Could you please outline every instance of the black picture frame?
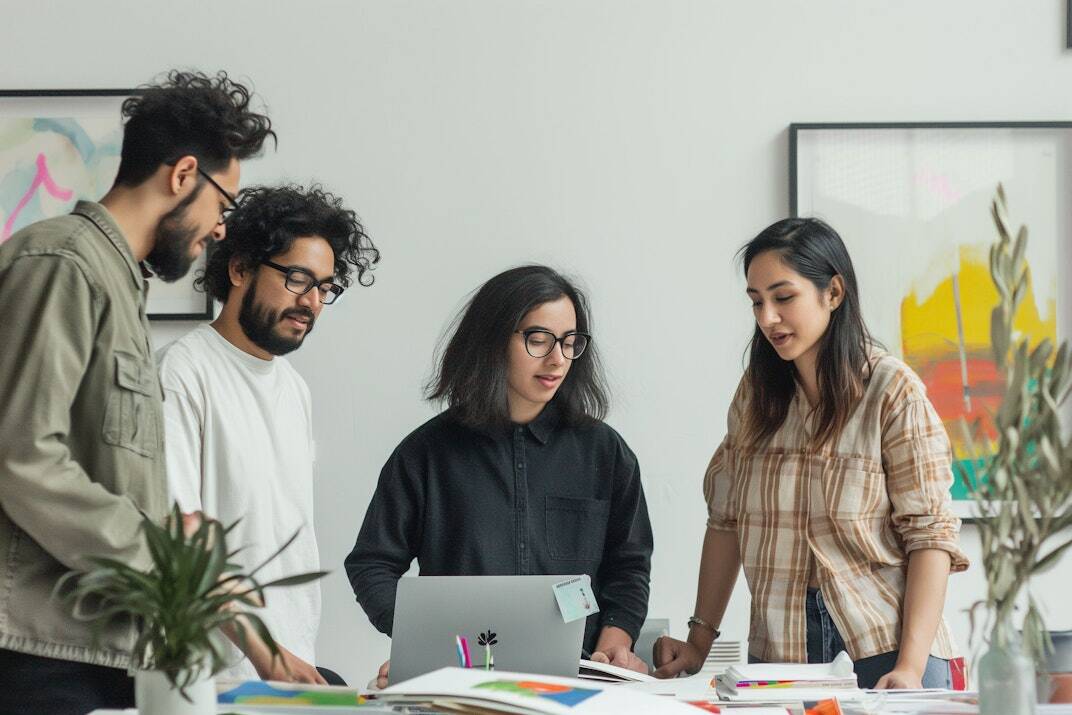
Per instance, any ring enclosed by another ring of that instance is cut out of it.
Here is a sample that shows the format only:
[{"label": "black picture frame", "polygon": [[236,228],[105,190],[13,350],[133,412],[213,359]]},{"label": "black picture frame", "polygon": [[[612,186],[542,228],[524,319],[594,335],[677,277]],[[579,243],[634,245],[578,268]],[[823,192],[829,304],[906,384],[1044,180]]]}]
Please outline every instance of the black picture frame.
[{"label": "black picture frame", "polygon": [[[78,99],[99,100],[112,98],[117,99],[115,117],[116,130],[121,132],[122,125],[118,107],[122,99],[139,94],[141,90],[130,88],[92,88],[88,89],[0,89],[0,122],[12,119],[35,118],[15,113],[10,100],[15,100],[24,105],[37,105],[43,100],[47,106],[55,100],[59,109],[47,116],[79,118]],[[204,255],[185,279],[174,284],[164,284],[155,280],[150,289],[147,307],[147,316],[150,321],[195,321],[212,320],[214,312],[213,301],[207,293],[201,294],[193,288],[194,275],[199,267],[203,266]],[[69,203],[72,207],[74,201],[81,198],[95,200],[103,193],[98,185],[96,195],[74,191]],[[0,180],[5,176],[8,167],[0,166]],[[171,301],[182,307],[168,308]],[[202,309],[189,309],[202,304]],[[0,235],[0,243],[7,238]],[[117,154],[113,161],[118,161]]]},{"label": "black picture frame", "polygon": [[1066,49],[1072,49],[1072,0],[1066,0]]}]

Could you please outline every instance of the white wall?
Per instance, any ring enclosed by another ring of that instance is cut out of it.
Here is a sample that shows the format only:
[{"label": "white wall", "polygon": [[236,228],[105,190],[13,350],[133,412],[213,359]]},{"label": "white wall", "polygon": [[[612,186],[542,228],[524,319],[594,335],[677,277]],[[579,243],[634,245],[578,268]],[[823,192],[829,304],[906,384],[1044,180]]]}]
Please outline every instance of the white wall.
[{"label": "white wall", "polygon": [[[499,270],[524,261],[546,261],[583,278],[594,299],[597,339],[612,373],[616,399],[611,419],[640,457],[656,536],[651,615],[672,617],[676,636],[691,612],[704,515],[699,483],[708,458],[722,435],[725,410],[740,373],[751,317],[732,255],[739,245],[787,211],[787,126],[791,121],[1048,120],[1072,118],[1072,58],[1064,50],[1064,2],[976,0],[645,1],[381,0],[374,2],[169,2],[19,3],[3,0],[0,87],[130,87],[171,66],[221,67],[252,79],[269,104],[281,138],[279,150],[247,166],[243,182],[320,179],[356,207],[385,255],[374,289],[352,289],[293,359],[313,390],[319,451],[317,518],[323,561],[336,571],[326,580],[321,660],[362,683],[387,654],[387,640],[374,632],[354,602],[340,566],[353,541],[381,465],[398,440],[433,412],[419,397],[436,338],[467,292]],[[952,578],[946,614],[966,640],[964,607],[981,595],[981,570]],[[738,588],[725,625],[727,638],[745,637],[748,596]],[[1057,606],[1057,583],[1069,575],[1068,561],[1037,588]],[[164,343],[190,327],[160,325],[154,337]],[[1072,628],[1067,608],[1052,625]],[[965,546],[977,553],[973,532],[966,529]]]}]

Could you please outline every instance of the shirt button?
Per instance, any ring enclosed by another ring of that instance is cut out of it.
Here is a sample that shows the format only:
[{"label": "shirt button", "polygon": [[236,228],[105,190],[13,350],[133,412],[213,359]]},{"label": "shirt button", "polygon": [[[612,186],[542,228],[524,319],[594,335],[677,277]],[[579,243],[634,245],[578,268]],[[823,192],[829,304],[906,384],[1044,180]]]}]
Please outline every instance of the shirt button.
[{"label": "shirt button", "polygon": [[520,544],[520,549],[523,550],[525,549],[525,544],[526,543],[522,542]]},{"label": "shirt button", "polygon": [[518,469],[522,469],[524,465],[520,462],[518,462],[517,465],[516,465]]}]

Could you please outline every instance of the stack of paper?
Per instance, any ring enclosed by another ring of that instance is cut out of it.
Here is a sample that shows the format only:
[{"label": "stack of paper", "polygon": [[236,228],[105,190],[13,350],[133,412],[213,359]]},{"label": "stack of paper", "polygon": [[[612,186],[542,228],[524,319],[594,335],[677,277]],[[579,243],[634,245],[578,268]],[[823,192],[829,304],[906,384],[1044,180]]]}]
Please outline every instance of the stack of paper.
[{"label": "stack of paper", "polygon": [[820,700],[825,698],[858,699],[864,694],[857,686],[856,677],[852,670],[852,660],[840,656],[831,664],[755,664],[732,666],[718,679],[717,690],[719,696],[727,700],[775,702],[780,701]]},{"label": "stack of paper", "polygon": [[383,704],[416,706],[455,711],[474,710],[483,713],[508,713],[514,715],[618,715],[629,713],[696,715],[697,709],[673,699],[649,695],[612,685],[578,679],[475,669],[445,668],[389,687],[378,694],[376,701]]},{"label": "stack of paper", "polygon": [[581,658],[579,668],[579,678],[587,680],[593,680],[612,683],[624,683],[649,682],[655,680],[654,676],[605,663],[601,663]]}]

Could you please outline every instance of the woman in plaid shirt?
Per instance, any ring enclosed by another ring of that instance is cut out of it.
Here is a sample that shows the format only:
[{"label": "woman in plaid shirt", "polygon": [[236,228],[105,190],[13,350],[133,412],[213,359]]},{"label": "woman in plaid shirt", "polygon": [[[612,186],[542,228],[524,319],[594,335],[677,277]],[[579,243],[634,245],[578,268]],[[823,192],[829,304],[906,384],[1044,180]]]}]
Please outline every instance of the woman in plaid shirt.
[{"label": "woman in plaid shirt", "polygon": [[896,688],[949,687],[949,660],[957,655],[950,630],[942,617],[948,574],[968,567],[958,543],[960,521],[950,511],[951,455],[949,440],[919,378],[907,365],[878,348],[863,322],[854,269],[839,234],[821,220],[792,218],[772,224],[742,249],[744,269],[756,322],[748,366],[728,412],[727,434],[707,468],[704,483],[709,515],[700,570],[696,609],[685,643],[665,636],[655,646],[658,677],[697,672],[709,652],[742,564],[752,597],[748,658],[754,662],[829,662],[842,649],[853,658],[860,687]]}]

